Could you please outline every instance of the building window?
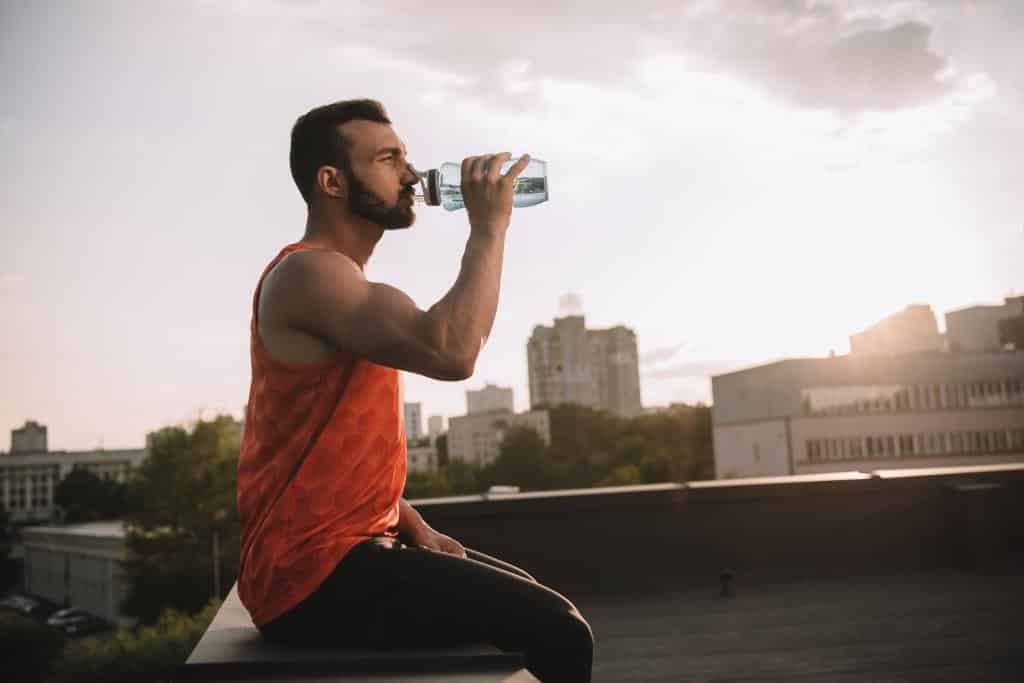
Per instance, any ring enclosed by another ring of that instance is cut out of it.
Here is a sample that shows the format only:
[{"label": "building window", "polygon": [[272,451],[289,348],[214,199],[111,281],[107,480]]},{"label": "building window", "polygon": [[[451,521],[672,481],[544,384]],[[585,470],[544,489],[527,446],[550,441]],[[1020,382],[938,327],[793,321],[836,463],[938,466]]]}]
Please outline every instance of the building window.
[{"label": "building window", "polygon": [[1007,433],[1004,431],[996,431],[994,434],[994,449],[998,451],[1004,451],[1008,449]]},{"label": "building window", "polygon": [[958,432],[953,432],[955,433],[950,434],[950,445],[952,453],[962,453],[964,449],[963,446],[963,442],[962,433]]}]

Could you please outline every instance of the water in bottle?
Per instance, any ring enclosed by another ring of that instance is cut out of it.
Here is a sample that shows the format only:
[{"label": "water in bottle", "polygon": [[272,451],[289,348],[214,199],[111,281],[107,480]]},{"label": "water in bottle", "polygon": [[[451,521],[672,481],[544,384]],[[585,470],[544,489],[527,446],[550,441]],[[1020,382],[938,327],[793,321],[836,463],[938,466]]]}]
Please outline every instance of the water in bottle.
[{"label": "water in bottle", "polygon": [[[420,187],[415,194],[415,199],[427,205],[439,205],[450,211],[465,208],[461,191],[461,164],[447,162],[434,169],[420,173]],[[513,207],[533,206],[548,200],[548,191],[546,162],[538,159],[531,159],[516,180],[513,192]],[[502,164],[500,171],[504,175],[519,159],[513,159]]]}]

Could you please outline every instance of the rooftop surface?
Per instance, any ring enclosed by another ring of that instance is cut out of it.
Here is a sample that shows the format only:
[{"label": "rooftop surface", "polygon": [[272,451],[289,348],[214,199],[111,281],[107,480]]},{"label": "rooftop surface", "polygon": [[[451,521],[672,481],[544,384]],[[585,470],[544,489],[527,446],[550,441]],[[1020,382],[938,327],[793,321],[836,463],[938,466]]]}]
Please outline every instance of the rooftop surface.
[{"label": "rooftop surface", "polygon": [[612,683],[688,681],[725,682],[813,681],[821,683],[979,681],[1024,681],[1024,576],[949,573],[811,580],[745,586],[741,576],[734,581],[734,598],[720,598],[718,587],[710,584],[706,590],[646,595],[603,596],[575,601],[593,627],[596,642],[594,680]]}]

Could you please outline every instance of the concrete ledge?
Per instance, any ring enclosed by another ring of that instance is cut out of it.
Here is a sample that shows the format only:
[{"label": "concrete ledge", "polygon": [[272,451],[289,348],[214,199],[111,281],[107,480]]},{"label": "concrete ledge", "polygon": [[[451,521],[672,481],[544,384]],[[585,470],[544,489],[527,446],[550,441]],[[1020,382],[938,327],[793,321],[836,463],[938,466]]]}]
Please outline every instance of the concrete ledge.
[{"label": "concrete ledge", "polygon": [[177,670],[176,681],[238,681],[310,680],[312,676],[317,680],[429,681],[433,680],[480,681],[531,681],[536,680],[526,672],[522,654],[506,653],[485,644],[445,649],[379,651],[375,650],[330,648],[289,648],[271,643],[262,638],[239,599],[235,585],[185,664]]}]

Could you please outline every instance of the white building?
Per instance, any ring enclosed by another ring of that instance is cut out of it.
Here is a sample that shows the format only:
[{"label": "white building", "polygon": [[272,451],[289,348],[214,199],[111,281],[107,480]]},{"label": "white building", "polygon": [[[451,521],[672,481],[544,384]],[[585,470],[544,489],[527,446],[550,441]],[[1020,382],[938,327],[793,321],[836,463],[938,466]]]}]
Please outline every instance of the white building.
[{"label": "white building", "polygon": [[472,414],[505,410],[514,413],[514,392],[512,388],[501,387],[491,384],[486,384],[483,389],[466,391],[467,409],[467,414]]},{"label": "white building", "polygon": [[453,417],[449,420],[448,443],[449,460],[464,462],[480,467],[491,464],[500,454],[500,447],[506,432],[513,427],[528,427],[537,432],[545,444],[550,444],[550,426],[549,413],[544,409],[517,414],[503,410]]},{"label": "white building", "polygon": [[716,477],[723,478],[918,467],[973,465],[1024,462],[1024,351],[961,353],[932,352],[897,355],[852,355],[821,359],[791,359],[712,377],[713,406],[712,411]]},{"label": "white building", "polygon": [[999,325],[1001,321],[1024,315],[1024,296],[1005,298],[1003,305],[985,306],[971,306],[945,313],[947,343],[950,351],[988,351],[1001,349],[1003,345],[1000,338]]},{"label": "white building", "polygon": [[122,568],[126,555],[124,527],[122,521],[103,521],[90,523],[56,527],[42,526],[29,526],[22,529],[24,544],[24,585],[27,592],[49,599],[59,604],[70,604],[124,625],[130,625],[134,620],[123,616],[120,611],[120,604],[126,594],[127,588]]},{"label": "white building", "polygon": [[409,447],[407,450],[407,471],[410,473],[432,473],[437,471],[438,467],[438,458],[436,448],[432,445],[424,446]]},{"label": "white building", "polygon": [[440,415],[433,415],[428,418],[428,434],[430,442],[433,445],[441,434],[445,432],[444,421],[444,417]]},{"label": "white building", "polygon": [[418,440],[423,437],[422,422],[422,404],[418,402],[414,403],[405,402],[404,405],[404,414],[405,428],[407,441],[412,442]]},{"label": "white building", "polygon": [[103,479],[112,479],[122,483],[127,481],[130,471],[141,463],[147,455],[147,449],[131,449],[127,450],[55,451],[0,455],[0,503],[14,522],[34,522],[54,520],[56,511],[54,497],[56,487],[73,469],[83,468]]}]

